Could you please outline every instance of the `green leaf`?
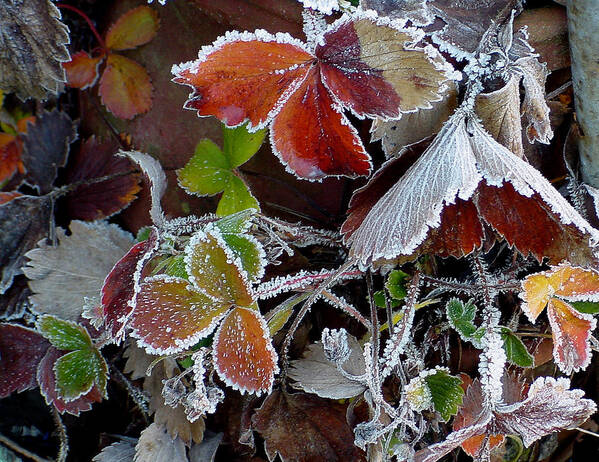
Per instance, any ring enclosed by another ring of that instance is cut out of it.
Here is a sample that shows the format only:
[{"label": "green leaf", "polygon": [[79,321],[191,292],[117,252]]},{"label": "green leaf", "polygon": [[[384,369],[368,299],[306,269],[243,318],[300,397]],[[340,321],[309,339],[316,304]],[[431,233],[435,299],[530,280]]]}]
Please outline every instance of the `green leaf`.
[{"label": "green leaf", "polygon": [[452,327],[459,333],[463,340],[468,341],[472,341],[473,337],[477,331],[477,327],[473,323],[477,309],[472,300],[470,300],[465,304],[460,300],[456,298],[451,298],[446,305],[446,312],[448,320]]},{"label": "green leaf", "polygon": [[223,234],[241,234],[246,233],[251,225],[251,219],[257,210],[251,209],[246,209],[244,210],[224,217],[215,222],[215,224]]},{"label": "green leaf", "polygon": [[84,328],[76,323],[69,321],[62,320],[50,315],[43,315],[38,321],[37,328],[44,337],[49,340],[52,345],[59,349],[66,350],[79,350],[92,348],[92,342],[90,336]]},{"label": "green leaf", "polygon": [[[386,308],[385,294],[384,290],[379,290],[381,291],[377,291],[373,294],[374,296],[374,301],[376,306],[380,308]],[[401,300],[399,300],[391,298],[390,301],[391,307],[395,308],[401,304]]]},{"label": "green leaf", "polygon": [[430,391],[435,410],[440,414],[444,421],[448,421],[451,416],[457,414],[459,407],[462,403],[464,392],[461,387],[462,381],[459,377],[452,376],[446,371],[442,369],[438,369],[434,374],[428,375],[424,378]]},{"label": "green leaf", "polygon": [[184,255],[177,255],[168,258],[165,264],[164,272],[170,276],[176,277],[184,279],[189,279],[186,269],[186,265],[184,259]]},{"label": "green leaf", "polygon": [[149,226],[145,226],[145,227],[140,228],[137,233],[136,240],[137,243],[142,242],[146,240],[150,237],[151,229],[153,229]]},{"label": "green leaf", "polygon": [[599,313],[599,302],[578,301],[576,302],[567,302],[571,305],[578,311],[582,313],[591,314],[595,314]]},{"label": "green leaf", "polygon": [[244,125],[234,128],[228,128],[223,125],[223,152],[228,161],[233,168],[241,165],[248,161],[258,150],[262,144],[267,130],[259,130],[253,133],[249,133]]},{"label": "green leaf", "polygon": [[223,194],[219,202],[216,212],[217,216],[223,216],[232,214],[250,208],[260,210],[259,204],[246,185],[241,179],[231,173],[225,185]]},{"label": "green leaf", "polygon": [[206,139],[199,142],[196,148],[194,155],[182,169],[177,170],[177,175],[180,186],[185,189],[188,193],[199,195],[214,195],[224,190],[231,176],[231,166],[219,147],[210,140]]},{"label": "green leaf", "polygon": [[407,291],[405,285],[405,281],[409,275],[401,270],[393,270],[389,275],[385,284],[387,290],[393,299],[398,300],[403,300],[407,295]]},{"label": "green leaf", "polygon": [[534,358],[528,351],[520,338],[513,333],[510,329],[503,327],[501,329],[501,335],[503,342],[503,347],[508,361],[520,367],[532,367],[534,364]]},{"label": "green leaf", "polygon": [[235,234],[222,234],[223,239],[234,254],[241,260],[242,266],[251,280],[259,279],[263,275],[265,264],[265,254],[257,240],[250,236]]},{"label": "green leaf", "polygon": [[102,395],[105,395],[107,378],[107,366],[104,360],[98,351],[93,348],[86,348],[68,353],[58,359],[54,365],[54,369],[56,380],[56,388],[59,395],[64,401],[71,401],[88,392],[92,388],[94,384],[98,385]]}]

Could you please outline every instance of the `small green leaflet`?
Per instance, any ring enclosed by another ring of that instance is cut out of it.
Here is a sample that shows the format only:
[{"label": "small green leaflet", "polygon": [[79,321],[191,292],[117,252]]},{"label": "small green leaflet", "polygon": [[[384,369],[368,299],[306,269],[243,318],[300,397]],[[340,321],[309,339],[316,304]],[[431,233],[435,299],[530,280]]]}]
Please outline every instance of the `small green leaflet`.
[{"label": "small green leaflet", "polygon": [[465,304],[460,300],[456,298],[451,298],[446,305],[446,312],[447,318],[450,324],[459,334],[463,340],[472,342],[475,347],[480,348],[481,346],[480,342],[484,334],[484,329],[478,327],[473,323],[477,309],[472,300],[468,300]]},{"label": "small green leaflet", "polygon": [[599,313],[599,302],[579,301],[574,302],[567,302],[572,306],[578,311],[582,313],[591,314],[595,314]]},{"label": "small green leaflet", "polygon": [[50,341],[53,346],[59,349],[70,351],[58,359],[54,365],[54,370],[56,381],[56,388],[60,398],[68,402],[76,399],[90,391],[93,386],[97,385],[102,395],[106,394],[107,375],[108,371],[107,364],[99,351],[95,348],[87,330],[74,322],[65,321],[49,315],[44,315],[37,321],[37,327],[41,334]]},{"label": "small green leaflet", "polygon": [[265,129],[250,134],[243,125],[232,129],[223,126],[223,151],[215,143],[207,139],[200,141],[196,147],[195,154],[185,166],[177,171],[178,180],[181,187],[189,193],[202,196],[223,193],[219,202],[216,213],[220,216],[225,216],[249,208],[259,209],[258,203],[236,169],[251,158],[259,149],[264,139]]},{"label": "small green leaflet", "polygon": [[[407,296],[407,291],[405,287],[405,281],[409,275],[401,270],[393,270],[389,275],[385,283],[385,287],[390,297],[390,304],[392,308],[394,308],[400,305],[402,300]],[[374,301],[377,306],[382,308],[386,307],[385,293],[383,289],[374,293]]]},{"label": "small green leaflet", "polygon": [[459,407],[462,403],[464,392],[461,387],[462,381],[459,377],[451,376],[445,369],[438,369],[432,374],[425,375],[425,381],[430,391],[435,410],[440,414],[444,421],[448,421],[452,415],[456,415]]},{"label": "small green leaflet", "polygon": [[503,346],[507,359],[509,362],[521,367],[532,367],[534,364],[534,359],[518,336],[517,336],[509,329],[505,327],[501,327],[501,335],[503,342]]}]

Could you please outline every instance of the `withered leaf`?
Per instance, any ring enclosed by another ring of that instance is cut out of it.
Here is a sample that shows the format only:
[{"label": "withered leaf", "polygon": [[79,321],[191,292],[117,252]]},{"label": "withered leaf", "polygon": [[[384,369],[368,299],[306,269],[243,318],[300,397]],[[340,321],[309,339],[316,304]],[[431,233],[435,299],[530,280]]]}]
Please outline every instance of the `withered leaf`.
[{"label": "withered leaf", "polygon": [[55,109],[50,112],[44,111],[37,118],[35,125],[30,125],[27,132],[24,136],[24,148],[22,157],[26,170],[26,181],[43,194],[50,192],[57,175],[58,168],[62,167],[66,164],[69,146],[77,137],[75,124],[66,113]]},{"label": "withered leaf", "polygon": [[389,17],[395,19],[404,18],[410,20],[414,25],[423,26],[431,24],[435,20],[431,10],[427,4],[428,0],[361,0],[360,5],[365,10],[370,9],[374,10],[381,16]]},{"label": "withered leaf", "polygon": [[171,437],[164,426],[156,423],[154,423],[142,431],[136,447],[134,462],[162,462],[166,461],[173,462],[188,462],[185,445],[181,439]]},{"label": "withered leaf", "polygon": [[252,418],[253,426],[265,440],[265,451],[272,462],[278,453],[285,462],[303,462],[320,460],[335,461],[365,461],[365,454],[353,444],[354,438],[353,432],[347,423],[345,406],[305,393],[290,394],[277,390],[268,397]]},{"label": "withered leaf", "polygon": [[29,285],[34,293],[30,298],[37,311],[54,315],[67,320],[77,321],[82,312],[86,299],[97,299],[99,304],[100,291],[106,276],[115,264],[129,249],[133,242],[132,236],[120,229],[117,225],[104,222],[87,223],[75,220],[70,225],[71,235],[67,236],[64,230],[57,228],[57,235],[60,245],[56,246],[49,245],[43,240],[38,243],[38,247],[28,252],[25,256],[30,260],[22,270],[30,280]]},{"label": "withered leaf", "polygon": [[37,197],[31,196],[20,196],[0,206],[0,265],[1,269],[0,288],[0,294],[4,294],[7,289],[11,286],[14,276],[21,274],[21,267],[25,261],[24,254],[36,245],[41,238],[48,236],[53,221],[52,212],[52,199],[46,196]]},{"label": "withered leaf", "polygon": [[92,458],[92,462],[133,462],[135,454],[135,443],[128,440],[122,440],[124,441],[119,441],[103,448],[101,452]]},{"label": "withered leaf", "polygon": [[443,96],[442,100],[431,103],[432,108],[403,114],[399,120],[392,120],[386,121],[376,118],[371,127],[371,142],[381,140],[384,153],[387,158],[398,155],[404,147],[421,141],[437,133],[445,122],[457,107],[457,91],[454,83],[449,83],[449,89]]},{"label": "withered leaf", "polygon": [[57,7],[49,0],[5,0],[0,3],[0,51],[0,87],[6,92],[14,92],[23,100],[31,97],[42,100],[57,94],[62,90],[66,75],[60,63],[70,61],[69,53],[65,45],[69,44],[68,28],[60,21],[61,15]]},{"label": "withered leaf", "polygon": [[524,156],[522,141],[522,128],[520,114],[520,106],[519,77],[512,75],[508,82],[502,87],[495,91],[478,95],[476,99],[476,104],[475,108],[477,115],[479,115],[486,130],[499,142],[520,158]]}]

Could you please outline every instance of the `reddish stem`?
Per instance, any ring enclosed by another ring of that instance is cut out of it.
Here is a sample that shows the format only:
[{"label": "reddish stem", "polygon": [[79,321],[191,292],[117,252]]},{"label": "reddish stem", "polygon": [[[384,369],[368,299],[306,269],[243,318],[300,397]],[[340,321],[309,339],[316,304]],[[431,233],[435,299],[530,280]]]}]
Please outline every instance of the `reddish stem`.
[{"label": "reddish stem", "polygon": [[59,8],[69,10],[74,12],[83,18],[87,23],[98,42],[104,53],[108,54],[108,49],[107,49],[104,41],[98,32],[96,28],[87,14],[86,14],[78,8],[71,5],[61,3],[57,3],[56,6]]}]

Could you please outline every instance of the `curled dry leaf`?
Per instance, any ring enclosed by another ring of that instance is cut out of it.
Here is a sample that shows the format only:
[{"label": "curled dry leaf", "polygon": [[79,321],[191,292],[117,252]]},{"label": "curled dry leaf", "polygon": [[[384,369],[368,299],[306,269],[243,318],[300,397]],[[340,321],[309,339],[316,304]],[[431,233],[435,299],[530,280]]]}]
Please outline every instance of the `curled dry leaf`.
[{"label": "curled dry leaf", "polygon": [[43,194],[50,192],[57,177],[58,168],[63,167],[66,163],[70,144],[77,139],[76,126],[67,114],[55,109],[49,112],[45,110],[39,114],[34,125],[30,125],[27,132],[24,136],[24,146],[22,158],[26,171],[26,182]]},{"label": "curled dry leaf", "polygon": [[60,21],[61,15],[57,7],[49,0],[32,0],[10,1],[0,3],[0,47],[3,51],[0,57],[0,88],[6,92],[15,92],[23,101],[29,97],[42,100],[56,95],[61,91],[65,76],[61,63],[69,60],[69,54],[66,46],[69,42],[68,28]]},{"label": "curled dry leaf", "polygon": [[99,300],[104,279],[114,265],[130,248],[134,238],[116,225],[104,222],[86,223],[75,220],[70,223],[71,234],[67,236],[65,231],[59,228],[56,235],[61,245],[53,246],[42,240],[38,243],[38,247],[24,254],[30,260],[23,270],[29,281],[29,285],[34,294],[29,297],[37,312],[52,314],[63,319],[77,321],[87,300]]},{"label": "curled dry leaf", "polygon": [[444,82],[454,77],[451,68],[433,48],[415,46],[421,35],[387,19],[378,17],[372,12],[345,15],[316,37],[308,37],[308,44],[316,44],[313,48],[285,34],[272,35],[261,30],[251,33],[228,33],[213,44],[200,50],[199,59],[173,67],[174,81],[194,88],[185,107],[196,110],[200,116],[216,116],[231,127],[249,120],[248,129],[253,131],[272,124],[270,135],[273,149],[289,170],[306,179],[317,180],[330,175],[361,176],[370,173],[370,160],[355,130],[341,111],[344,107],[360,118],[366,117],[397,118],[402,113],[430,107],[431,101],[437,101],[445,88]]},{"label": "curled dry leaf", "polygon": [[347,423],[345,406],[306,393],[289,394],[276,389],[264,402],[252,418],[253,426],[265,440],[265,449],[269,460],[273,461],[278,453],[285,462],[298,462],[310,460],[326,460],[365,461],[365,454],[353,444],[354,437],[353,432]]},{"label": "curled dry leaf", "polygon": [[135,449],[135,455],[134,462],[162,462],[166,461],[173,462],[188,462],[185,445],[183,441],[178,437],[172,438],[169,434],[164,426],[154,423],[142,431]]},{"label": "curled dry leaf", "polygon": [[[324,398],[339,399],[351,398],[360,394],[366,389],[365,385],[359,381],[347,379],[337,368],[336,363],[329,361],[325,356],[321,342],[309,345],[304,357],[298,360],[292,361],[288,376],[297,382],[294,386],[308,393],[313,393]],[[343,363],[342,367],[348,374],[359,376],[365,373],[365,366],[362,349],[355,337],[349,336],[348,341],[351,351],[349,359]]]},{"label": "curled dry leaf", "polygon": [[106,67],[100,80],[99,93],[103,104],[116,116],[125,119],[131,119],[137,115],[147,112],[151,108],[153,88],[150,77],[144,67],[132,60],[118,54],[110,53],[107,58]]},{"label": "curled dry leaf", "polygon": [[389,158],[400,154],[406,146],[419,142],[437,133],[457,107],[457,91],[455,86],[452,82],[448,91],[443,96],[443,100],[431,103],[433,108],[403,114],[400,119],[387,121],[377,118],[373,123],[371,129],[371,142],[381,140],[384,153]]},{"label": "curled dry leaf", "polygon": [[599,273],[592,269],[584,269],[564,264],[544,272],[533,274],[526,277],[522,283],[522,291],[520,296],[523,300],[522,310],[533,324],[542,311],[547,307],[547,313],[552,330],[553,340],[553,354],[555,362],[564,373],[570,374],[587,368],[591,360],[591,353],[590,336],[596,326],[596,319],[590,314],[577,310],[575,306],[578,301],[599,301]]},{"label": "curled dry leaf", "polygon": [[496,140],[503,145],[518,157],[523,158],[524,154],[522,142],[522,127],[520,115],[520,95],[519,86],[520,78],[514,75],[512,75],[508,82],[498,90],[488,93],[482,93],[477,96],[475,109],[477,114],[481,119],[482,123],[485,128]]},{"label": "curled dry leaf", "polygon": [[[351,244],[350,255],[365,266],[395,259],[412,259],[422,252],[446,256],[461,257],[482,246],[486,226],[524,255],[532,254],[540,262],[545,256],[556,262],[564,260],[587,262],[595,259],[588,243],[598,239],[599,235],[539,172],[493,139],[475,118],[460,111],[452,116],[431,144],[398,181],[382,195],[380,183],[390,180],[382,173],[371,180],[372,191],[379,199],[367,214],[365,208],[356,203],[343,227],[346,243]],[[371,203],[377,199],[369,197],[368,186],[358,193],[364,201]],[[529,229],[537,229],[533,240]],[[359,216],[352,217],[354,208]]]},{"label": "curled dry leaf", "polygon": [[0,294],[4,294],[7,289],[11,286],[14,276],[22,273],[21,267],[25,262],[24,254],[38,243],[41,238],[48,235],[53,221],[52,210],[52,198],[45,196],[37,197],[24,195],[16,197],[0,206],[0,268],[1,266]]}]

